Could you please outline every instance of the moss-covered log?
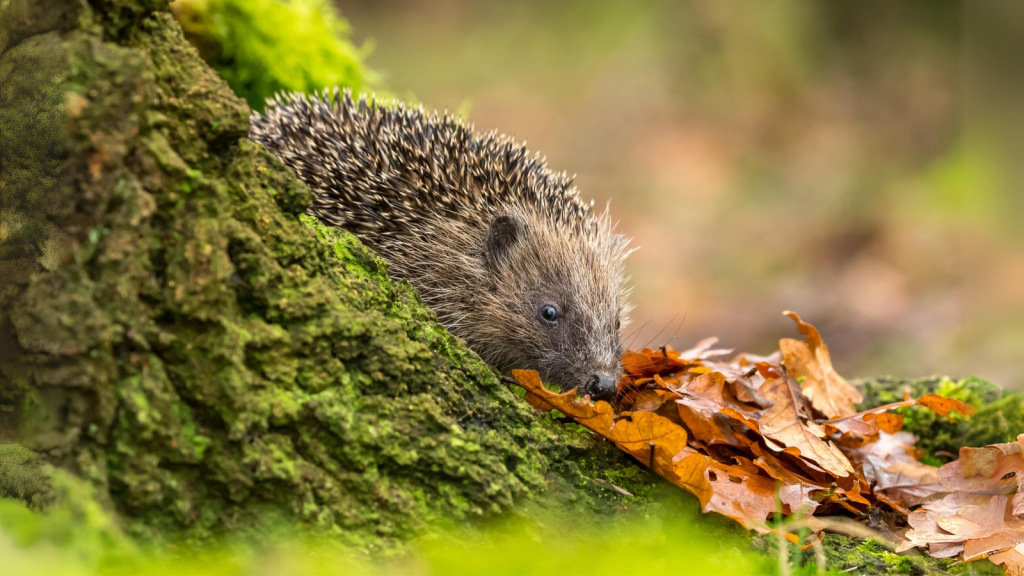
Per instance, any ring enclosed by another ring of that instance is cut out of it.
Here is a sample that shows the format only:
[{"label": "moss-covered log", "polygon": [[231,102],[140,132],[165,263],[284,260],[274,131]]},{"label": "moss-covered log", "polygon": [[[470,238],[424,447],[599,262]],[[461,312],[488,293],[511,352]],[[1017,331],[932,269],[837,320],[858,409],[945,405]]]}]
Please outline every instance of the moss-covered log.
[{"label": "moss-covered log", "polygon": [[[656,483],[605,444],[536,416],[473,354],[441,328],[407,284],[388,279],[387,265],[347,235],[319,227],[301,217],[311,193],[274,159],[246,139],[249,107],[194,53],[161,1],[105,0],[67,4],[50,0],[50,12],[61,16],[9,32],[2,70],[32,70],[23,88],[4,92],[4,207],[26,224],[4,237],[5,265],[20,272],[5,276],[2,305],[7,352],[0,367],[7,399],[29,391],[20,423],[28,443],[48,459],[89,479],[135,533],[201,536],[225,530],[252,529],[281,516],[337,532],[352,543],[372,547],[403,539],[434,518],[470,518],[508,510],[531,495],[606,510],[627,498],[593,481],[595,476],[631,475],[640,493]],[[16,0],[6,10],[31,11],[39,3]],[[19,158],[28,167],[11,172]]]}]

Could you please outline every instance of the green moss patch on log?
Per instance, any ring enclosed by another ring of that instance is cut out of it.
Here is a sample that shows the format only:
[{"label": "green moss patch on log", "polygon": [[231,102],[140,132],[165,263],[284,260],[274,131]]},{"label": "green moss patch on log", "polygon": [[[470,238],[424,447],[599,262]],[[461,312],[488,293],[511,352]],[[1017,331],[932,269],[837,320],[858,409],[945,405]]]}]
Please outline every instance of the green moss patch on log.
[{"label": "green moss patch on log", "polygon": [[357,47],[352,43],[350,26],[329,0],[176,0],[171,7],[187,38],[197,49],[206,62],[223,77],[238,95],[244,97],[255,110],[262,110],[267,99],[280,92],[299,92],[310,93],[334,86],[351,88],[355,92],[379,88],[378,75],[363,63],[370,46]]},{"label": "green moss patch on log", "polygon": [[1024,432],[1024,396],[1020,392],[1003,390],[991,382],[976,377],[954,380],[947,377],[935,376],[913,380],[903,380],[891,377],[870,378],[859,382],[865,398],[861,408],[865,409],[903,400],[905,394],[917,397],[932,393],[960,400],[973,406],[977,411],[971,418],[964,418],[955,412],[952,419],[941,417],[929,410],[918,408],[900,409],[905,416],[904,430],[916,434],[917,445],[925,454],[927,463],[938,466],[956,458],[960,447],[974,447],[1016,441],[1017,435]]}]

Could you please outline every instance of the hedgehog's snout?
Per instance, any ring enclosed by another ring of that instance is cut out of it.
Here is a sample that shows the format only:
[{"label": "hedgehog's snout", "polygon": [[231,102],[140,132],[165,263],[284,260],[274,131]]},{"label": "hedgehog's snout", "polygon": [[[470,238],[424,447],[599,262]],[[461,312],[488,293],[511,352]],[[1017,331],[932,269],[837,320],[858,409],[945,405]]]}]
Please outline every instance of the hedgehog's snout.
[{"label": "hedgehog's snout", "polygon": [[590,376],[587,380],[582,390],[582,395],[589,395],[593,401],[603,400],[611,403],[617,395],[617,380],[608,374],[598,373]]}]

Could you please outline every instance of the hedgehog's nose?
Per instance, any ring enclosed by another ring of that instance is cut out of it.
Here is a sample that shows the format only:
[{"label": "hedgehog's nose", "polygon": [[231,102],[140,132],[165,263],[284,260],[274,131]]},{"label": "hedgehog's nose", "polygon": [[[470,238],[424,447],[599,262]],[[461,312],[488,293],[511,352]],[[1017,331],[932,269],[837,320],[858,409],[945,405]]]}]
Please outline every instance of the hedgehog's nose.
[{"label": "hedgehog's nose", "polygon": [[617,391],[617,381],[607,374],[594,374],[589,377],[584,387],[583,392],[584,395],[590,394],[592,401],[604,400],[610,402],[616,397]]}]

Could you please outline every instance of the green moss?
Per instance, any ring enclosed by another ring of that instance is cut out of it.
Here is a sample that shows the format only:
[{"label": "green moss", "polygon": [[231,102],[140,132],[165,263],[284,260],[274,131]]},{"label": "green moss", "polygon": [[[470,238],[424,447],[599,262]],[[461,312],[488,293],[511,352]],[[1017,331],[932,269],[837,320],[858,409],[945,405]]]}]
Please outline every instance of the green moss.
[{"label": "green moss", "polygon": [[1024,433],[1024,396],[1015,391],[1005,391],[987,381],[977,377],[955,380],[945,377],[934,377],[908,381],[885,377],[865,380],[861,383],[865,398],[862,407],[867,408],[902,400],[905,392],[917,398],[928,393],[934,393],[964,401],[977,409],[976,415],[965,419],[954,412],[952,420],[937,415],[929,410],[917,407],[899,410],[906,415],[904,429],[918,436],[917,444],[927,455],[927,463],[940,465],[957,456],[960,446],[976,446],[1015,441],[1018,434]]},{"label": "green moss", "polygon": [[38,496],[43,496],[49,486],[45,475],[41,469],[41,460],[37,454],[18,444],[0,444],[0,498],[17,499],[30,504]]},{"label": "green moss", "polygon": [[261,110],[266,99],[281,91],[311,92],[333,86],[349,87],[357,92],[374,86],[377,76],[366,67],[363,61],[368,52],[368,47],[358,48],[351,43],[348,23],[336,13],[334,7],[325,0],[179,0],[172,5],[176,16],[190,41],[197,46],[205,60],[226,79],[236,93],[245,98],[254,109]]},{"label": "green moss", "polygon": [[823,542],[824,547],[831,552],[830,556],[837,558],[842,557],[844,561],[836,568],[847,569],[858,567],[862,570],[866,567],[870,567],[870,573],[885,574],[922,574],[945,568],[946,563],[940,560],[918,557],[898,555],[873,540],[852,539],[836,535],[829,535]]}]

